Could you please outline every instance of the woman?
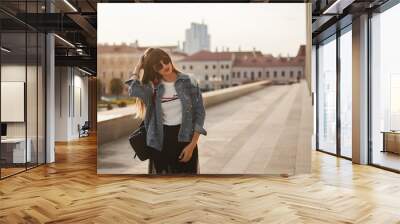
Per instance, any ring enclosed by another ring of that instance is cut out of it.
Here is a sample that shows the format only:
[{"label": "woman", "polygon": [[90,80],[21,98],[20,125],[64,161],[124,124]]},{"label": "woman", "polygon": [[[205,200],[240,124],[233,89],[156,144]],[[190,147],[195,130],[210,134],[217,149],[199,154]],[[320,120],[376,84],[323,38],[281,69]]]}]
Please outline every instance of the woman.
[{"label": "woman", "polygon": [[164,51],[158,48],[149,48],[144,53],[136,66],[132,77],[126,82],[129,86],[129,95],[138,99],[135,104],[137,108],[139,118],[143,119],[147,133],[147,137],[146,141],[152,156],[149,162],[149,173],[162,174],[194,174],[199,173],[198,148],[197,144],[200,134],[207,135],[207,133],[203,126],[205,118],[205,111],[201,92],[199,88],[197,80],[191,76],[178,71],[173,64],[169,55]]}]

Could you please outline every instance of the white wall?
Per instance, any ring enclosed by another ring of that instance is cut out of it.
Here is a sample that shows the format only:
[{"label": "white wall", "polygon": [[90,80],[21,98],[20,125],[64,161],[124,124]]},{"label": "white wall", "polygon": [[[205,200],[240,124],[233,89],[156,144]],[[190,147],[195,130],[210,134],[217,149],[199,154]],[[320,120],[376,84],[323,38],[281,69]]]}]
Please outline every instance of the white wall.
[{"label": "white wall", "polygon": [[88,119],[88,78],[83,76],[79,70],[69,67],[56,67],[56,75],[55,108],[55,124],[56,126],[55,141],[67,141],[79,138],[78,125],[82,126]]},{"label": "white wall", "polygon": [[[11,104],[13,103],[17,105],[9,106],[1,106],[2,114],[9,113],[19,114],[19,121],[13,122],[6,122],[7,126],[7,137],[11,138],[15,137],[19,138],[27,136],[29,140],[32,158],[31,161],[36,162],[36,158],[39,158],[39,163],[43,163],[45,158],[44,153],[44,133],[45,135],[44,127],[45,123],[44,119],[45,117],[43,112],[44,108],[44,94],[45,90],[43,88],[44,85],[43,80],[44,75],[41,71],[40,66],[38,67],[29,65],[27,66],[19,64],[3,64],[1,67],[1,75],[2,87],[3,87],[4,82],[10,82],[12,83],[19,82],[19,84],[25,83],[25,85],[18,89],[13,90],[17,93],[4,92],[7,90],[2,88],[2,98],[11,98],[6,94],[19,94],[20,96],[18,100],[21,102],[14,101],[8,102]],[[26,100],[24,93],[26,89]],[[19,103],[19,107],[12,107],[18,105]],[[26,114],[26,120],[25,117],[25,112]]]},{"label": "white wall", "polygon": [[67,74],[67,67],[56,67],[55,70],[55,127],[55,141],[63,141],[67,140],[68,127],[67,125],[68,109],[68,101],[69,99],[68,94],[69,78]]},{"label": "white wall", "polygon": [[82,126],[86,120],[87,122],[88,120],[88,79],[89,78],[78,75],[82,73],[77,74],[77,70],[75,70],[74,73],[74,83],[73,81],[74,90],[72,93],[71,99],[74,99],[74,102],[70,104],[75,106],[72,109],[71,130],[70,134],[71,138],[79,138],[78,125]]},{"label": "white wall", "polygon": [[[1,68],[1,81],[7,82],[8,81],[15,82],[13,81],[22,82],[26,82],[25,78],[26,74],[26,68],[27,70],[29,75],[34,68],[31,66],[26,67],[25,65],[2,65]],[[25,132],[26,122],[7,122],[7,136],[10,137],[25,137]],[[27,95],[29,99],[27,99],[27,103],[31,103],[32,99],[30,99],[36,97],[36,91],[33,93],[29,93],[28,91]],[[33,119],[32,114],[28,114],[28,120],[30,123]],[[1,108],[1,110],[7,110],[7,108]],[[28,129],[32,127],[31,123],[28,127]],[[30,133],[29,131],[28,136],[28,138]],[[36,119],[36,114],[34,116]]]}]

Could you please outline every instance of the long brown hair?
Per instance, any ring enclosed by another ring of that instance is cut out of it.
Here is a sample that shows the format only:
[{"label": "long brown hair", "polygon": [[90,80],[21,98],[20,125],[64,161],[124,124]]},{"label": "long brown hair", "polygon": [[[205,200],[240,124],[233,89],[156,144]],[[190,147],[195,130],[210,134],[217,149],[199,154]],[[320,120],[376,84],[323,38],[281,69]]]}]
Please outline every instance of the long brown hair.
[{"label": "long brown hair", "polygon": [[[163,50],[159,48],[148,48],[145,52],[143,60],[143,74],[140,79],[142,84],[149,84],[150,82],[159,81],[163,78],[162,77],[158,72],[154,70],[154,66],[161,63],[160,62],[161,60],[166,59],[171,63],[173,71],[177,73],[181,72],[175,68],[170,56]],[[135,105],[137,109],[136,118],[144,119],[145,118],[146,108],[144,102],[137,98],[134,104]]]}]

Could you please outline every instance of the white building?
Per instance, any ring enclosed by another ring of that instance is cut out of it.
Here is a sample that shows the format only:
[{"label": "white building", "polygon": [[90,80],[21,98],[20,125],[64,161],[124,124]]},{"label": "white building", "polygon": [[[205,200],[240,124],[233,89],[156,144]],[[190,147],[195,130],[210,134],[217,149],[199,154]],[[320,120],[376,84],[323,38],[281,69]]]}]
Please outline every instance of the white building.
[{"label": "white building", "polygon": [[230,52],[219,52],[201,51],[184,58],[176,63],[179,69],[185,72],[194,74],[198,81],[200,87],[203,91],[214,90],[261,80],[271,80],[273,84],[283,84],[296,82],[300,79],[304,77],[305,46],[300,46],[298,53],[295,57],[280,57],[276,58],[271,55],[264,55],[260,51]]},{"label": "white building", "polygon": [[[284,84],[296,82],[300,79],[304,77],[304,56],[298,55],[295,57],[284,57],[276,58],[270,55],[265,55],[261,57],[255,56],[247,56],[236,58],[234,62],[232,71],[231,76],[232,84],[233,86],[255,81],[268,79],[272,81],[273,84]],[[299,53],[300,52],[302,48],[300,48]]]},{"label": "white building", "polygon": [[183,48],[184,52],[188,54],[192,54],[202,50],[210,50],[210,36],[208,33],[208,28],[206,24],[191,23],[191,27],[185,31],[185,40],[183,43]]},{"label": "white building", "polygon": [[213,90],[223,88],[230,86],[230,75],[233,61],[233,57],[232,53],[228,52],[219,52],[201,51],[176,62],[177,66],[181,71],[194,74],[197,79],[199,83],[200,88],[204,90]]}]

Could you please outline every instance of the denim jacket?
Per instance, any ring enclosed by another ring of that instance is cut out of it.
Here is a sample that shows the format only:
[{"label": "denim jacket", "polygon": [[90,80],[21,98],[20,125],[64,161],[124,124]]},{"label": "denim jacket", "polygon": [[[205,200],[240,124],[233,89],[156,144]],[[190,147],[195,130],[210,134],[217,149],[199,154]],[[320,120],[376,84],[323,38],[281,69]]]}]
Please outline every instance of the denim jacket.
[{"label": "denim jacket", "polygon": [[[174,84],[178,97],[181,101],[182,105],[182,120],[178,136],[178,142],[190,142],[195,131],[206,136],[208,132],[204,129],[205,111],[201,91],[195,78],[188,74],[177,72],[177,78]],[[146,114],[144,120],[144,124],[147,132],[146,141],[148,146],[160,151],[162,150],[164,133],[163,134],[163,129],[161,101],[161,97],[165,91],[164,86],[161,81],[153,87],[152,83],[143,84],[137,79],[131,79],[125,82],[129,86],[128,90],[129,96],[140,98],[144,103],[146,107]],[[156,95],[154,104],[152,98],[154,88]]]}]

